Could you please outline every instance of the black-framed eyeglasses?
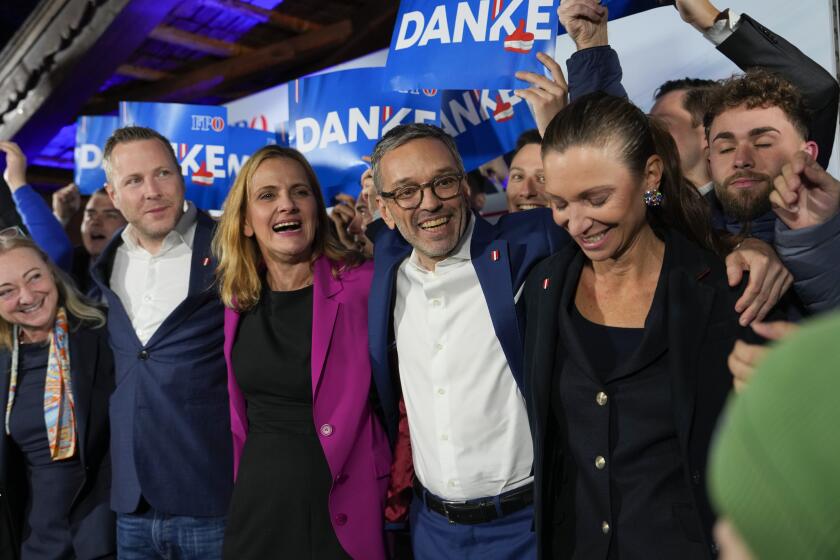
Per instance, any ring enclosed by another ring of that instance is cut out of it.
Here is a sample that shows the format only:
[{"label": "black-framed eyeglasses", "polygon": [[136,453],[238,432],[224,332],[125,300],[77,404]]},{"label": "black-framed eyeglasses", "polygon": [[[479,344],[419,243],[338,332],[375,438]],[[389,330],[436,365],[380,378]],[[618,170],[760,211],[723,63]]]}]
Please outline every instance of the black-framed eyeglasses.
[{"label": "black-framed eyeglasses", "polygon": [[451,173],[434,178],[432,181],[420,184],[412,184],[404,185],[399,188],[389,192],[381,192],[380,196],[386,199],[392,200],[400,207],[407,210],[416,209],[422,204],[424,192],[425,188],[430,188],[436,197],[442,201],[448,200],[454,198],[460,194],[462,182],[465,176],[463,173]]}]

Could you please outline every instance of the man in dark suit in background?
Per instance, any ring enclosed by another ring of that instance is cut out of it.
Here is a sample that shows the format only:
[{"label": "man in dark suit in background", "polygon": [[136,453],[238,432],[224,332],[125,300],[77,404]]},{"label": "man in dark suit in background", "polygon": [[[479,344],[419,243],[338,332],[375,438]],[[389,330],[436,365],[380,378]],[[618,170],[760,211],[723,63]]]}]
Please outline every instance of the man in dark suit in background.
[{"label": "man in dark suit in background", "polygon": [[91,271],[109,305],[108,325],[116,366],[116,389],[110,400],[113,472],[112,507],[118,514],[117,535],[119,558],[126,559],[180,558],[201,560],[221,558],[225,519],[232,490],[232,451],[229,419],[226,370],[223,354],[223,307],[213,286],[215,264],[210,249],[215,224],[210,217],[184,201],[185,186],[171,143],[152,129],[137,127],[119,128],[107,142],[103,154],[110,198],[129,223],[115,236]]}]

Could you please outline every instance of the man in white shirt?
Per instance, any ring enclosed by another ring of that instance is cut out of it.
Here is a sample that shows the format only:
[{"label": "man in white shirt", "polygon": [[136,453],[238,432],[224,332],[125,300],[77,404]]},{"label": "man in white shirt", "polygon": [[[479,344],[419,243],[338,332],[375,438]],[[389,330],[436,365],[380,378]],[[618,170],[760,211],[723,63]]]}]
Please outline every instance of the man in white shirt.
[{"label": "man in white shirt", "polygon": [[115,360],[116,388],[111,398],[112,507],[117,513],[117,545],[119,558],[136,559],[178,558],[199,560],[220,558],[226,518],[232,487],[232,454],[223,345],[223,307],[213,286],[215,264],[209,247],[214,231],[214,220],[184,200],[185,186],[171,143],[156,131],[139,126],[118,129],[105,145],[104,156],[108,195],[129,223],[106,247],[91,272],[109,306],[108,327]]},{"label": "man in white shirt", "polygon": [[[379,209],[388,228],[375,239],[375,273],[370,308],[370,336],[375,379],[392,442],[396,441],[399,383],[407,412],[415,474],[415,501],[411,509],[412,542],[415,558],[534,558],[537,549],[531,528],[533,511],[532,447],[522,382],[522,342],[516,306],[519,291],[532,264],[561,247],[569,237],[554,224],[547,208],[505,216],[494,226],[470,211],[468,185],[454,141],[437,126],[415,124],[397,127],[379,141],[371,159]],[[399,381],[389,358],[389,348],[396,348]]]}]

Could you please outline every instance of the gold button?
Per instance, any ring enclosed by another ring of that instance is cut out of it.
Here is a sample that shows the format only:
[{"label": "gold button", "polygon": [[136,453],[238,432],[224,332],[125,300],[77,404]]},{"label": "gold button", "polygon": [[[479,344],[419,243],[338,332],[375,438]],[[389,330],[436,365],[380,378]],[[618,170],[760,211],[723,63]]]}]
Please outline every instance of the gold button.
[{"label": "gold button", "polygon": [[599,406],[604,406],[607,404],[608,400],[608,396],[603,392],[598,392],[596,396],[596,401]]},{"label": "gold button", "polygon": [[610,526],[608,522],[604,521],[601,526],[602,533],[606,535],[607,534],[608,534],[610,530]]},{"label": "gold button", "polygon": [[606,465],[606,461],[604,457],[602,456],[597,456],[595,460],[595,464],[596,468],[600,470],[604,469]]}]

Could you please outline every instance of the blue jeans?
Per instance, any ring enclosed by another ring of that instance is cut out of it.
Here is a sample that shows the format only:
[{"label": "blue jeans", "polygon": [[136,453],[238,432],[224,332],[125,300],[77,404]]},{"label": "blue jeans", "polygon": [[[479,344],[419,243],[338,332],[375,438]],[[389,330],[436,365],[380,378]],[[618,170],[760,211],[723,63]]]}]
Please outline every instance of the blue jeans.
[{"label": "blue jeans", "polygon": [[169,515],[151,509],[141,514],[117,514],[117,539],[118,559],[125,560],[221,560],[226,517],[196,517]]},{"label": "blue jeans", "polygon": [[536,538],[532,529],[534,509],[532,505],[493,521],[471,525],[451,524],[441,515],[428,509],[415,494],[410,511],[410,524],[412,547],[415,560],[527,560],[536,558]]}]

